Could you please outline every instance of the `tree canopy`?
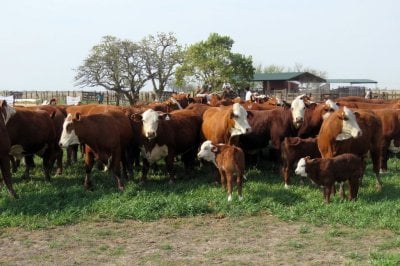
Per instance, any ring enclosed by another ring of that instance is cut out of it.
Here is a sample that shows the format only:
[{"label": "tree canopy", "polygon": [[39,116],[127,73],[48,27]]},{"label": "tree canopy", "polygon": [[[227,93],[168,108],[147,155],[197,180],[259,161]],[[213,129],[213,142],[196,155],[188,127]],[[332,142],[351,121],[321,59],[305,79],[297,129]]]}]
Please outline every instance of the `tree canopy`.
[{"label": "tree canopy", "polygon": [[221,87],[222,83],[229,82],[235,86],[239,86],[244,82],[248,82],[254,77],[254,68],[251,56],[247,57],[238,53],[233,53],[231,50],[234,42],[229,36],[221,36],[216,33],[211,33],[207,40],[196,43],[188,47],[182,65],[176,70],[176,79],[178,84],[182,85],[195,82],[210,85],[215,90]]}]

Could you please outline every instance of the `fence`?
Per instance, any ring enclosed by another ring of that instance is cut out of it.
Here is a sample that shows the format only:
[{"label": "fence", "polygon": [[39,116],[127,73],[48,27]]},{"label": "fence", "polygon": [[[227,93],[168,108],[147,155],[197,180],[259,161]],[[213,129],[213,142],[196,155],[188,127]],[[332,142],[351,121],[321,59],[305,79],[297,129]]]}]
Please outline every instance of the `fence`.
[{"label": "fence", "polygon": [[[80,97],[82,103],[91,103],[98,102],[98,95],[102,95],[102,102],[108,104],[116,104],[117,102],[121,105],[129,105],[129,101],[124,95],[118,94],[112,91],[45,91],[10,91],[4,90],[0,92],[0,96],[6,97],[9,96],[14,96],[14,103],[23,104],[40,104],[47,100],[48,101],[53,98],[56,98],[59,104],[66,104],[67,96],[76,97]],[[157,100],[157,97],[155,93],[150,91],[144,92],[139,92],[139,101],[145,103],[153,102]],[[172,92],[164,92],[159,95],[159,101],[163,101],[171,96]]]},{"label": "fence", "polygon": [[[65,104],[67,96],[77,97],[81,97],[81,102],[86,104],[89,103],[93,103],[98,101],[97,94],[103,94],[103,103],[116,105],[117,101],[121,105],[129,105],[129,102],[124,95],[119,95],[111,91],[0,91],[0,96],[14,96],[15,103],[22,104],[40,104],[53,98],[56,98],[59,104]],[[266,92],[269,95],[273,95],[285,101],[290,102],[297,96],[304,93],[310,96],[315,101],[321,101],[329,98],[334,100],[339,97],[350,96],[364,96],[366,90],[327,90],[323,89],[311,90],[304,90],[296,92],[289,91],[285,89],[286,90],[273,90]],[[393,99],[400,99],[400,90],[377,90],[372,90],[372,98],[379,98],[388,100]],[[149,91],[139,93],[139,102],[147,103],[156,101],[157,99],[156,93]],[[160,94],[158,101],[163,101],[167,99],[171,96],[172,92],[164,92]]]}]

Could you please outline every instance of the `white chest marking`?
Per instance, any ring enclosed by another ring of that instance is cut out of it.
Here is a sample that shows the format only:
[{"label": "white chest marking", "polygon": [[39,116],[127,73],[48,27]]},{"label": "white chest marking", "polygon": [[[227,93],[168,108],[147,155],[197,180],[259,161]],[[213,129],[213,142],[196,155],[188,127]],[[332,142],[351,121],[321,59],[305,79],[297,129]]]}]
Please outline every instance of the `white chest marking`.
[{"label": "white chest marking", "polygon": [[141,148],[141,156],[147,159],[149,162],[151,164],[167,156],[168,154],[168,148],[166,145],[160,146],[156,144],[154,148],[150,151],[146,151],[145,147],[143,145]]}]

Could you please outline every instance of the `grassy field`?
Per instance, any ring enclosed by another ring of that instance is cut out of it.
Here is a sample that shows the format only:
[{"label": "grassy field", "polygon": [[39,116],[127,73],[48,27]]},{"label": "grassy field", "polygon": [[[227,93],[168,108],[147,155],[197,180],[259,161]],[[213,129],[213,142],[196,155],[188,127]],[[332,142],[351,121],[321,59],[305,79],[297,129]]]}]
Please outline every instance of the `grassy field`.
[{"label": "grassy field", "polygon": [[[161,164],[158,171],[151,171],[148,182],[140,187],[137,182],[140,173],[135,173],[135,181],[127,181],[125,191],[119,192],[114,181],[104,172],[93,169],[93,190],[87,192],[83,187],[84,168],[82,162],[65,170],[62,176],[53,177],[52,182],[45,182],[40,166],[35,169],[30,180],[21,180],[23,166],[13,176],[14,187],[20,197],[16,200],[9,197],[3,186],[0,191],[0,228],[19,228],[26,230],[44,229],[49,230],[60,225],[94,224],[105,221],[112,222],[120,222],[124,220],[149,221],[158,221],[164,218],[200,217],[207,214],[216,217],[244,218],[255,217],[261,214],[270,214],[284,222],[295,222],[306,224],[298,229],[300,250],[305,248],[302,237],[310,234],[311,227],[329,227],[329,238],[342,237],[343,228],[354,231],[347,236],[360,235],[359,231],[372,233],[381,230],[387,230],[398,236],[387,240],[382,248],[369,254],[369,261],[381,265],[395,265],[400,262],[400,255],[395,251],[400,249],[400,178],[398,174],[400,169],[400,159],[392,158],[389,162],[390,173],[382,175],[383,189],[378,193],[375,188],[375,181],[369,161],[363,183],[357,201],[341,201],[338,195],[333,197],[330,205],[324,205],[321,191],[307,180],[306,185],[300,185],[298,177],[292,176],[293,184],[289,190],[284,189],[282,180],[278,173],[271,170],[268,163],[257,166],[248,166],[246,172],[247,180],[244,184],[244,200],[239,203],[235,189],[233,201],[228,203],[226,194],[219,185],[214,184],[208,166],[186,174],[181,165],[177,165],[178,181],[174,184],[169,184],[164,172],[164,168]],[[365,262],[368,258],[362,257],[356,251],[349,260]],[[254,218],[257,224],[263,222]],[[40,165],[40,160],[36,159],[37,165]],[[395,249],[392,253],[386,251]]]},{"label": "grassy field", "polygon": [[392,158],[389,162],[390,173],[382,176],[383,188],[379,193],[375,189],[375,179],[371,171],[371,164],[368,163],[366,174],[357,201],[341,201],[337,194],[330,205],[324,205],[321,191],[309,182],[301,186],[297,177],[292,178],[293,184],[289,190],[284,189],[282,180],[278,173],[274,173],[267,164],[256,167],[249,166],[246,171],[247,179],[244,185],[244,200],[239,202],[235,193],[232,204],[227,202],[226,195],[219,186],[212,183],[213,179],[208,167],[186,174],[178,163],[177,167],[178,179],[175,184],[169,184],[161,166],[159,171],[153,171],[145,185],[141,186],[136,183],[139,173],[135,174],[135,182],[127,181],[125,191],[121,193],[117,190],[114,180],[109,177],[107,173],[93,169],[93,191],[87,191],[82,187],[84,172],[82,163],[66,169],[62,176],[56,177],[49,183],[43,181],[43,175],[40,167],[33,171],[31,180],[21,180],[22,166],[14,176],[13,180],[15,189],[21,198],[16,200],[9,198],[4,188],[1,189],[0,200],[0,227],[44,228],[55,225],[62,225],[100,219],[136,219],[145,221],[163,218],[193,216],[211,213],[228,216],[252,215],[262,212],[268,212],[285,221],[305,221],[315,225],[345,225],[356,228],[366,228],[387,229],[400,233],[400,178],[399,174],[400,160]]}]

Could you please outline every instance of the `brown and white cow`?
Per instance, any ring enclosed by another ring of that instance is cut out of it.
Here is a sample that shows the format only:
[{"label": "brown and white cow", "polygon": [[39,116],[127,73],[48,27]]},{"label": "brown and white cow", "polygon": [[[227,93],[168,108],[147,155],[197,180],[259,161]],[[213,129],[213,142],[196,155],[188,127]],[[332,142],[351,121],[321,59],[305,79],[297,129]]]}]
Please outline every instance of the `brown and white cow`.
[{"label": "brown and white cow", "polygon": [[317,142],[316,138],[308,138],[304,139],[297,137],[286,137],[281,145],[281,154],[282,166],[281,170],[285,185],[285,188],[289,188],[290,178],[290,174],[293,172],[296,161],[297,162],[302,158],[308,156],[311,158],[320,158],[321,155],[318,149]]},{"label": "brown and white cow", "polygon": [[34,167],[33,160],[33,155],[39,155],[43,160],[43,167],[46,180],[50,180],[50,174],[56,158],[58,150],[57,145],[57,138],[55,124],[52,120],[52,118],[46,111],[40,110],[36,111],[30,110],[24,107],[17,107],[15,114],[11,116],[6,126],[11,142],[11,155],[20,159],[25,156],[26,162],[24,175],[23,178],[29,178],[30,169]]},{"label": "brown and white cow", "polygon": [[[299,160],[295,172],[298,175],[306,177],[308,176],[312,181],[318,185],[323,187],[323,191],[324,199],[326,204],[330,204],[330,195],[335,182],[340,182],[349,181],[349,189],[350,191],[349,200],[356,199],[357,197],[359,186],[361,180],[364,172],[365,164],[363,160],[355,154],[346,153],[330,158],[317,158],[311,159],[310,157],[306,157]],[[341,190],[340,198],[344,199],[345,195],[344,190]]]},{"label": "brown and white cow", "polygon": [[340,109],[331,114],[326,120],[324,120],[319,133],[317,142],[322,158],[331,158],[340,154],[347,153],[351,153],[357,155],[362,158],[369,152],[370,152],[373,165],[373,170],[375,174],[377,183],[376,183],[378,191],[382,187],[379,172],[380,168],[381,154],[382,128],[382,124],[380,120],[372,111],[362,110],[353,111],[346,107]]},{"label": "brown and white cow", "polygon": [[91,187],[90,175],[93,167],[95,157],[106,165],[111,158],[110,165],[110,169],[117,182],[117,186],[121,190],[125,189],[121,179],[120,162],[126,170],[126,164],[125,151],[132,141],[133,134],[129,118],[121,112],[110,111],[100,114],[95,114],[83,115],[78,112],[73,114],[68,114],[63,126],[63,131],[60,140],[60,146],[66,147],[70,145],[84,143],[85,145],[85,169],[86,175],[84,184],[87,189]]},{"label": "brown and white cow", "polygon": [[200,140],[201,117],[191,110],[177,110],[168,114],[156,112],[150,108],[141,114],[134,114],[133,117],[136,123],[140,123],[141,132],[137,132],[140,136],[140,143],[141,155],[143,159],[143,167],[141,180],[142,184],[146,180],[150,165],[159,160],[165,159],[166,166],[171,182],[175,180],[174,160],[176,156],[181,155],[182,160],[187,170],[193,166],[197,150]]},{"label": "brown and white cow", "polygon": [[210,140],[215,143],[237,144],[238,140],[238,136],[251,132],[251,128],[247,120],[247,112],[238,102],[230,106],[211,107],[206,110],[203,115],[203,122],[201,127],[203,136],[205,140]]},{"label": "brown and white cow", "polygon": [[9,156],[11,144],[6,125],[9,120],[11,116],[15,114],[15,109],[8,105],[5,100],[0,100],[0,115],[1,113],[0,122],[0,167],[4,183],[9,193],[12,197],[16,198],[18,197],[12,186],[10,166],[10,154]]},{"label": "brown and white cow", "polygon": [[214,144],[208,140],[202,143],[200,150],[197,155],[197,157],[213,163],[217,168],[220,174],[221,182],[224,189],[227,189],[228,197],[228,201],[232,201],[232,191],[234,179],[234,176],[236,176],[236,181],[238,192],[239,200],[243,199],[242,191],[242,187],[244,175],[245,165],[245,159],[243,151],[238,147],[232,145],[224,144]]},{"label": "brown and white cow", "polygon": [[339,109],[338,105],[330,99],[329,99],[322,103],[313,103],[308,105],[305,111],[304,116],[304,121],[298,131],[297,135],[302,138],[315,137],[318,135],[321,126],[324,119],[328,118],[330,114]]}]

